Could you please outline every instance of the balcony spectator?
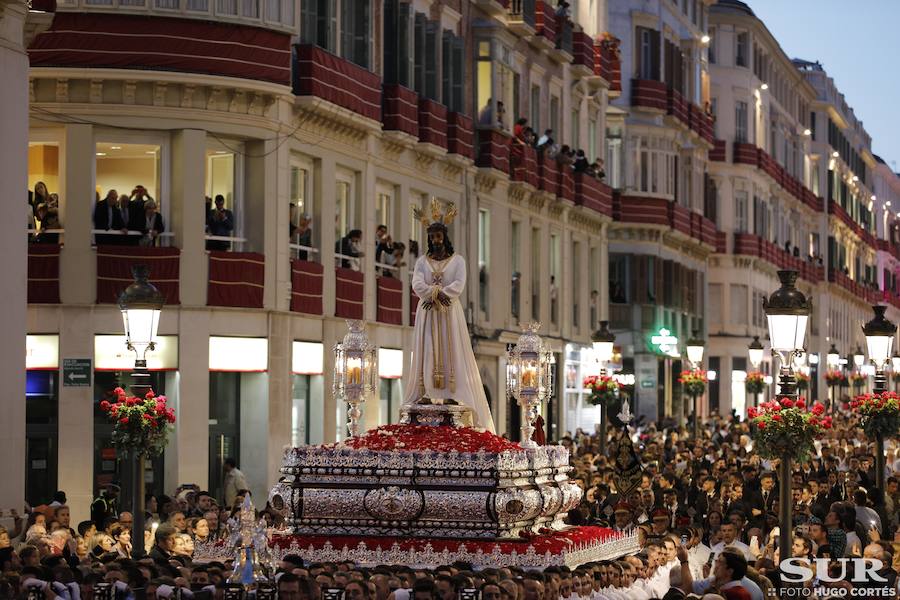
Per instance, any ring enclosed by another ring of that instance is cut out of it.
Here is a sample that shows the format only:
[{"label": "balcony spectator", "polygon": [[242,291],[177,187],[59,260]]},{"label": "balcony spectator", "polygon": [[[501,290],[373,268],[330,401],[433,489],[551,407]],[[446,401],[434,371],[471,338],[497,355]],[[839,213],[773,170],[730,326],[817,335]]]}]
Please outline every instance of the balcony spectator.
[{"label": "balcony spectator", "polygon": [[589,170],[592,175],[596,178],[601,181],[605,178],[604,161],[598,157],[591,165]]},{"label": "balcony spectator", "polygon": [[[149,201],[155,201],[147,192],[146,188],[142,185],[138,184],[133,190],[129,198],[129,210],[133,219],[144,212],[144,204]],[[139,227],[130,227],[133,229],[142,229]]]},{"label": "balcony spectator", "polygon": [[355,229],[350,231],[342,238],[335,243],[335,252],[340,255],[339,260],[340,267],[360,271],[360,258],[364,256],[364,252],[360,250],[362,242],[362,230]]},{"label": "balcony spectator", "polygon": [[212,208],[212,200],[209,196],[205,196],[205,205],[204,218],[207,218]]},{"label": "balcony spectator", "polygon": [[417,259],[419,255],[419,243],[415,240],[409,240],[409,244],[408,244],[410,255],[413,259]]},{"label": "balcony spectator", "polygon": [[546,129],[543,135],[537,140],[536,149],[539,153],[543,153],[546,150],[554,148],[555,143],[552,137],[553,133],[552,129]]},{"label": "balcony spectator", "polygon": [[141,231],[142,235],[140,241],[140,245],[144,247],[151,247],[156,246],[159,235],[165,231],[163,220],[161,216],[157,211],[158,207],[155,201],[151,199],[147,199],[142,202],[143,213],[138,213],[136,217],[134,212],[132,212],[132,217],[137,219],[135,230]]},{"label": "balcony spectator", "polygon": [[524,142],[527,146],[535,147],[537,139],[534,130],[530,127],[526,127],[523,134]]},{"label": "balcony spectator", "polygon": [[37,213],[36,217],[39,222],[39,227],[34,242],[42,244],[59,244],[59,234],[49,231],[62,229],[58,217],[58,211],[49,209],[46,203],[42,203],[37,206]]},{"label": "balcony spectator", "polygon": [[[207,230],[211,236],[230,237],[234,228],[234,220],[232,211],[224,208],[225,198],[220,194],[215,196],[215,206],[209,213],[207,219]],[[227,251],[230,247],[230,242],[222,240],[208,240],[206,244],[207,250],[212,250]]]},{"label": "balcony spectator", "polygon": [[376,254],[375,259],[376,263],[384,262],[384,257],[392,253],[395,244],[390,234],[386,233],[386,227],[384,233],[380,238],[376,245]]},{"label": "balcony spectator", "polygon": [[[297,244],[303,247],[312,248],[311,216],[304,214],[299,218],[296,226],[292,226],[292,239],[295,239]],[[298,252],[298,258],[301,260],[308,260],[308,250],[300,249]]]},{"label": "balcony spectator", "polygon": [[35,230],[34,208],[31,203],[31,197],[32,193],[30,190],[26,207],[27,219],[27,227],[29,234],[33,234]]},{"label": "balcony spectator", "polygon": [[50,195],[47,187],[45,183],[39,180],[35,185],[33,194],[31,196],[31,203],[36,217],[37,211],[37,207],[41,204],[49,204],[50,200]]},{"label": "balcony spectator", "polygon": [[95,204],[93,218],[94,230],[119,231],[123,235],[106,235],[100,234],[96,235],[96,245],[123,245],[127,238],[123,237],[128,232],[128,210],[125,197],[120,197],[115,189],[110,189],[104,198]]},{"label": "balcony spectator", "polygon": [[487,126],[491,126],[493,122],[493,115],[492,98],[488,98],[486,104],[481,108],[479,112],[478,119],[479,125]]},{"label": "balcony spectator", "polygon": [[573,169],[575,173],[584,173],[588,171],[590,164],[587,159],[583,150],[580,149],[576,152],[573,164]]},{"label": "balcony spectator", "polygon": [[516,120],[513,131],[514,137],[518,140],[524,143],[525,139],[525,129],[526,129],[528,120],[525,118],[520,118]]},{"label": "balcony spectator", "polygon": [[386,265],[395,268],[393,269],[384,268],[382,274],[385,277],[399,277],[399,270],[407,264],[403,260],[406,247],[402,242],[393,242],[391,251],[382,254],[381,262]]},{"label": "balcony spectator", "polygon": [[550,157],[556,159],[560,167],[560,168],[572,166],[574,159],[574,153],[568,145],[563,145],[555,155],[551,151]]},{"label": "balcony spectator", "polygon": [[503,130],[507,130],[508,129],[505,124],[505,116],[506,110],[503,102],[498,100],[497,103],[497,127]]},{"label": "balcony spectator", "polygon": [[798,246],[794,246],[793,249],[793,256],[799,258],[800,254],[800,250]]},{"label": "balcony spectator", "polygon": [[555,11],[555,15],[558,19],[565,19],[569,17],[569,10],[570,4],[565,0],[559,0]]}]

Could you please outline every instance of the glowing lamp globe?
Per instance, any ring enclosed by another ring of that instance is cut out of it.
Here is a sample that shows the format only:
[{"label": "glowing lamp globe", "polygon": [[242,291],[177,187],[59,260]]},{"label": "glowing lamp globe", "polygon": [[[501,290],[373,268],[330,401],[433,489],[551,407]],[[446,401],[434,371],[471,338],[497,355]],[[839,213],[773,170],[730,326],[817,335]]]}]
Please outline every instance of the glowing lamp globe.
[{"label": "glowing lamp globe", "polygon": [[811,305],[805,296],[796,288],[795,283],[798,275],[797,271],[781,270],[777,273],[782,286],[767,299],[763,298],[763,307],[767,317],[769,333],[772,347],[777,352],[787,354],[803,348]]},{"label": "glowing lamp globe", "polygon": [[891,351],[894,336],[897,330],[897,326],[885,318],[886,305],[877,305],[873,307],[875,317],[863,326],[863,332],[866,338],[867,347],[869,358],[875,365],[879,369],[883,368],[891,357]]}]

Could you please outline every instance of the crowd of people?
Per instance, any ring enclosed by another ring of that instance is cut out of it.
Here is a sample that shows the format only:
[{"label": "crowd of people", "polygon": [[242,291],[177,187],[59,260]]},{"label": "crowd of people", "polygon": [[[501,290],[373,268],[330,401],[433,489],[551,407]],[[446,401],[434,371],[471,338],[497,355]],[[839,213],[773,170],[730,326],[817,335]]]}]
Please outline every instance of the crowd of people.
[{"label": "crowd of people", "polygon": [[[408,246],[401,242],[394,241],[385,224],[378,224],[375,233],[375,256],[376,268],[379,276],[399,278],[399,270],[406,265],[404,258]],[[335,252],[338,256],[335,262],[338,266],[356,271],[360,271],[362,267],[362,259],[365,255],[363,233],[360,229],[354,229],[335,242]],[[418,243],[410,239],[409,250],[414,260],[418,255]]]},{"label": "crowd of people", "polygon": [[143,185],[135,185],[130,194],[119,194],[117,190],[111,189],[101,198],[100,193],[96,192],[96,201],[93,212],[93,229],[111,232],[104,234],[98,233],[95,238],[98,245],[119,245],[151,247],[158,245],[159,236],[165,232],[165,225],[157,203],[149,194]]},{"label": "crowd of people", "polygon": [[[572,478],[586,491],[579,507],[568,514],[570,525],[605,525],[617,531],[637,530],[642,549],[636,554],[570,568],[550,566],[541,572],[509,568],[476,570],[462,563],[426,570],[402,565],[364,569],[352,564],[311,564],[289,555],[278,565],[277,588],[281,597],[292,600],[591,600],[660,599],[747,600],[815,594],[830,597],[897,590],[895,538],[900,530],[900,454],[895,446],[888,447],[886,490],[876,489],[873,450],[850,414],[839,412],[833,418],[841,424],[816,443],[816,454],[810,462],[796,465],[792,477],[793,530],[779,532],[777,462],[763,459],[754,451],[747,423],[733,415],[704,421],[698,441],[673,424],[640,423],[629,431],[644,469],[640,486],[626,496],[616,491],[616,465],[599,451],[599,434],[580,431],[559,441],[571,450]],[[72,524],[64,492],[16,520],[14,531],[0,530],[0,597],[18,597],[37,585],[49,599],[92,600],[95,586],[111,583],[127,598],[138,588],[150,599],[189,595],[221,598],[232,567],[228,563],[195,561],[198,547],[228,535],[228,523],[248,493],[246,481],[233,460],[227,460],[223,498],[216,498],[194,486],[180,486],[173,495],[146,498],[145,558],[134,560],[133,516],[118,506],[118,487],[109,484],[91,506],[91,520]],[[782,569],[778,558],[781,544],[789,544],[791,556],[814,571],[814,578],[798,582]],[[882,566],[865,581],[854,581],[839,558],[878,559]],[[609,448],[616,448],[625,438],[622,428],[610,427]],[[266,506],[258,515],[279,528],[281,516]]]}]

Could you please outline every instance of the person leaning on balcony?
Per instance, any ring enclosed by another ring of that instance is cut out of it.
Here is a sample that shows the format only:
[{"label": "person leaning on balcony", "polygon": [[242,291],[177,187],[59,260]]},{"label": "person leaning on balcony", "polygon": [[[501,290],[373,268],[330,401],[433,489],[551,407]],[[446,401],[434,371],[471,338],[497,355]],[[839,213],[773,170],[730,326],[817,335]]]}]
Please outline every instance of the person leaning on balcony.
[{"label": "person leaning on balcony", "polygon": [[538,152],[542,153],[546,150],[552,148],[555,144],[552,136],[554,131],[551,129],[546,129],[543,135],[538,139],[535,147]]},{"label": "person leaning on balcony", "polygon": [[484,125],[488,126],[492,125],[493,119],[492,98],[488,98],[485,105],[480,109],[478,117],[478,121],[480,125]]},{"label": "person leaning on balcony", "polygon": [[[115,189],[110,189],[104,198],[95,204],[93,216],[94,230],[119,231],[123,234],[127,233],[127,200],[125,196],[120,197]],[[96,239],[98,245],[119,245],[125,242],[125,237],[118,235],[107,235],[97,234]],[[125,204],[124,220],[121,208]]]},{"label": "person leaning on balcony", "polygon": [[157,211],[158,208],[155,200],[146,200],[143,204],[143,213],[137,216],[137,230],[141,231],[142,235],[140,245],[146,247],[151,247],[156,245],[158,236],[165,231],[163,220],[161,216]]},{"label": "person leaning on balcony", "polygon": [[[234,220],[232,211],[224,208],[224,204],[225,200],[223,195],[219,194],[215,196],[215,206],[209,213],[207,219],[207,228],[209,235],[227,237],[232,234]],[[220,240],[208,240],[206,244],[207,250],[213,250],[228,251],[230,244],[228,241]]]},{"label": "person leaning on balcony", "polygon": [[49,209],[45,203],[40,203],[37,208],[37,219],[40,223],[39,229],[34,241],[35,243],[48,244],[59,244],[59,233],[48,233],[48,231],[62,228],[58,216],[58,211]]},{"label": "person leaning on balcony", "polygon": [[573,164],[573,169],[575,173],[582,173],[587,172],[590,167],[590,163],[588,162],[584,151],[580,149],[575,153],[575,158]]},{"label": "person leaning on balcony", "polygon": [[[359,249],[362,239],[362,230],[355,229],[350,231],[342,238],[335,243],[335,252],[341,255],[339,259],[342,268],[353,268],[353,264],[359,264],[358,259],[365,255]],[[353,270],[360,270],[358,268]]]}]

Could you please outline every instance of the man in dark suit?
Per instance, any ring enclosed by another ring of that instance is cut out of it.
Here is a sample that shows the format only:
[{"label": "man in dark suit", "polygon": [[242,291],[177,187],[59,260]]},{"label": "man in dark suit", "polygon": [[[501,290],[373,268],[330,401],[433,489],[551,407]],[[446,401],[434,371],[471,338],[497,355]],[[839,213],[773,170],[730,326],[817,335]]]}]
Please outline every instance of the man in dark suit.
[{"label": "man in dark suit", "polygon": [[[95,230],[108,230],[123,231],[127,230],[127,221],[123,221],[121,212],[119,208],[120,198],[116,190],[110,189],[104,198],[98,201],[95,205],[93,216],[93,225]],[[120,235],[112,235],[96,234],[96,241],[97,245],[122,245],[124,237]]]},{"label": "man in dark suit", "polygon": [[743,499],[745,504],[750,508],[750,514],[753,525],[758,527],[762,527],[764,523],[764,518],[765,514],[776,510],[778,505],[778,495],[775,486],[775,478],[773,472],[764,472],[759,479],[760,489],[757,491],[745,490]]}]

